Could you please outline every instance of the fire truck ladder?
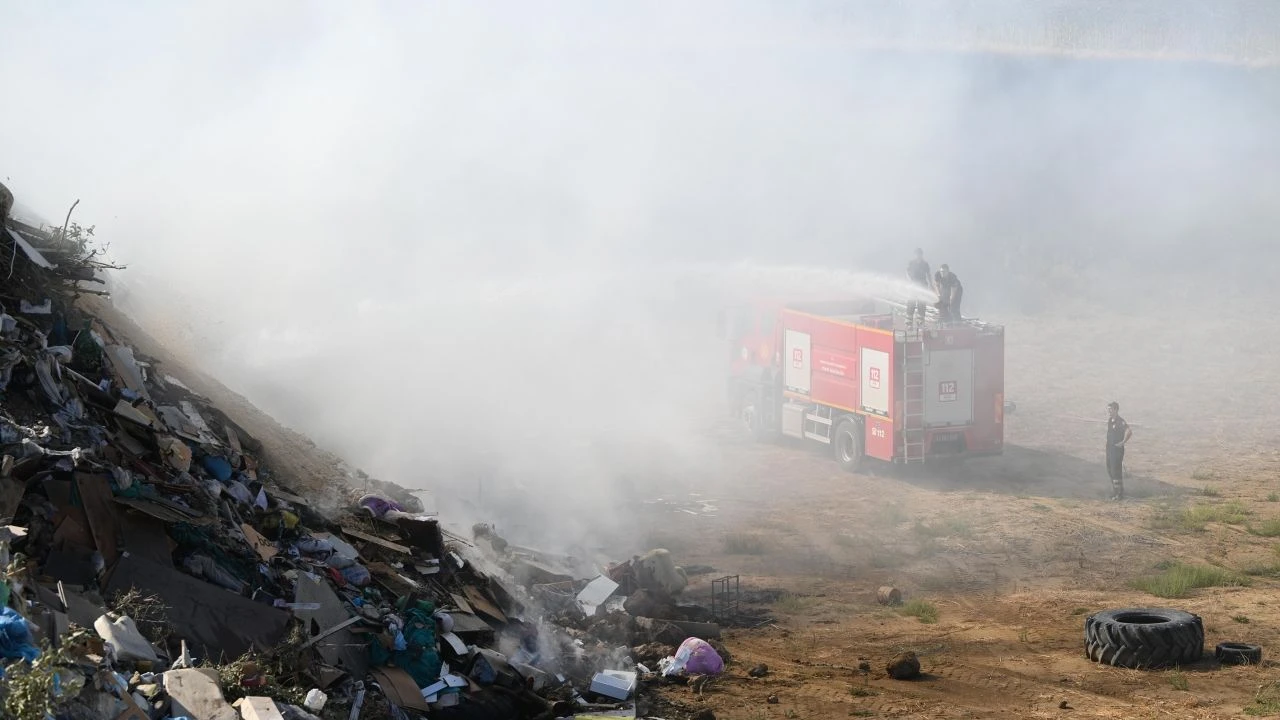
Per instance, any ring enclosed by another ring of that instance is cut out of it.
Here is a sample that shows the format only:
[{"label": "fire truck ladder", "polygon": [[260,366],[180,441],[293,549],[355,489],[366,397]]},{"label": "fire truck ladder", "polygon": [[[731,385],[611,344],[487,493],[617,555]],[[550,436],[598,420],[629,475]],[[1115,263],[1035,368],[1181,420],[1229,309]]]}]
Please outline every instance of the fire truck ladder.
[{"label": "fire truck ladder", "polygon": [[925,439],[924,348],[923,335],[918,331],[908,333],[904,343],[903,374],[903,464],[922,464],[925,459]]}]

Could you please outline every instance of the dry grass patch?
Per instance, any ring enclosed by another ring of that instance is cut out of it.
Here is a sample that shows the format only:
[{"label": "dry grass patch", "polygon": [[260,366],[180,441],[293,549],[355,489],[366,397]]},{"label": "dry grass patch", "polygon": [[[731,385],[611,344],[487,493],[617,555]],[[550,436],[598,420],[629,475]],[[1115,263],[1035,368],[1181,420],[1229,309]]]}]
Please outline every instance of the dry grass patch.
[{"label": "dry grass patch", "polygon": [[1242,525],[1246,523],[1251,511],[1239,501],[1219,504],[1203,504],[1177,510],[1165,508],[1157,511],[1152,517],[1149,524],[1153,529],[1192,532],[1202,532],[1210,522],[1229,525]]},{"label": "dry grass patch", "polygon": [[785,593],[776,600],[773,605],[774,610],[781,613],[794,615],[804,613],[813,606],[815,599],[811,597],[789,593]]},{"label": "dry grass patch", "polygon": [[726,553],[732,555],[763,555],[767,553],[769,544],[763,535],[752,533],[731,533],[724,536],[724,548]]},{"label": "dry grass patch", "polygon": [[954,516],[953,517],[936,519],[926,523],[918,519],[914,523],[912,531],[919,539],[932,539],[948,537],[971,537],[973,533],[973,528],[967,520]]},{"label": "dry grass patch", "polygon": [[1248,528],[1251,533],[1265,537],[1276,537],[1280,536],[1280,518],[1272,518],[1261,522],[1257,525],[1250,524]]},{"label": "dry grass patch", "polygon": [[1244,714],[1254,716],[1263,716],[1280,715],[1280,682],[1271,682],[1261,686],[1255,695],[1252,703],[1244,708]]},{"label": "dry grass patch", "polygon": [[928,624],[937,623],[939,616],[939,612],[936,606],[924,600],[918,599],[913,599],[904,604],[898,611],[901,615],[915,617],[922,623]]},{"label": "dry grass patch", "polygon": [[1174,562],[1167,562],[1157,566],[1159,573],[1132,581],[1131,586],[1146,593],[1165,598],[1184,598],[1189,596],[1193,590],[1208,587],[1236,587],[1251,584],[1248,578],[1221,567]]}]

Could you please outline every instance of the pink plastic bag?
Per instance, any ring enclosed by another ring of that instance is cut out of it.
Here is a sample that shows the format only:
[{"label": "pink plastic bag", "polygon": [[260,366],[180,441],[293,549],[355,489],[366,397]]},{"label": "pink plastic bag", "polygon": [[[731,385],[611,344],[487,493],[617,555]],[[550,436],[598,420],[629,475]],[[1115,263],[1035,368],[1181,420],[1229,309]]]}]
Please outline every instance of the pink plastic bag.
[{"label": "pink plastic bag", "polygon": [[676,663],[685,673],[697,675],[717,675],[723,672],[724,666],[723,660],[715,649],[705,641],[691,636],[683,642],[675,655]]}]

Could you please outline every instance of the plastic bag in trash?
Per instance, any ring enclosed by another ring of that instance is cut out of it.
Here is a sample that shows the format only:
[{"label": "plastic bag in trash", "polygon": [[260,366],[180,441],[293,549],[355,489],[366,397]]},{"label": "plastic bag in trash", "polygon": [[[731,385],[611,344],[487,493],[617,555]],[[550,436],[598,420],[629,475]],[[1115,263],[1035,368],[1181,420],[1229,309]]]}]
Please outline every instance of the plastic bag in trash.
[{"label": "plastic bag in trash", "polygon": [[332,542],[326,539],[314,538],[305,538],[298,541],[296,544],[297,549],[302,553],[309,556],[323,558],[327,557],[335,552],[335,548]]},{"label": "plastic bag in trash", "polygon": [[344,579],[349,583],[358,587],[363,587],[369,585],[371,581],[371,574],[369,570],[363,566],[358,564],[354,564],[340,570]]},{"label": "plastic bag in trash", "polygon": [[14,610],[8,607],[2,607],[0,611],[0,659],[21,659],[29,662],[35,660],[40,654],[40,650],[35,646],[26,620]]},{"label": "plastic bag in trash", "polygon": [[675,656],[663,659],[658,663],[663,676],[671,676],[684,674],[707,675],[717,675],[724,671],[724,663],[717,651],[707,642],[699,638],[691,637],[685,640],[678,649]]}]

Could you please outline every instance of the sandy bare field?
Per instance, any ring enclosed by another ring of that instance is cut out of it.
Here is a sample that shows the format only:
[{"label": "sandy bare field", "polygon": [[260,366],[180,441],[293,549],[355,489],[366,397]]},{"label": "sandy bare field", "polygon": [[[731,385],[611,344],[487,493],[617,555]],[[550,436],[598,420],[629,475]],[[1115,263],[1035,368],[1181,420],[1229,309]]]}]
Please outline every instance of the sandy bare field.
[{"label": "sandy bare field", "polygon": [[[1268,658],[1280,637],[1280,604],[1275,600],[1277,547],[1267,522],[1280,519],[1280,456],[1271,406],[1279,381],[1267,343],[1277,329],[1256,318],[1184,313],[1175,322],[1141,315],[1105,317],[1084,310],[1034,318],[1008,318],[1007,390],[1019,406],[1007,429],[1007,455],[915,476],[842,474],[824,454],[795,447],[753,445],[728,426],[721,431],[727,470],[686,501],[656,508],[650,542],[670,546],[686,563],[714,565],[718,572],[698,578],[691,593],[706,595],[709,577],[740,573],[751,595],[778,620],[759,629],[731,631],[727,643],[734,655],[730,674],[696,692],[677,687],[666,694],[687,709],[711,708],[718,718],[931,717],[1215,718],[1280,713],[1280,703],[1265,703],[1278,676],[1270,660],[1261,667],[1220,667],[1211,657],[1213,646],[1227,640],[1261,643]],[[1091,612],[1125,606],[1176,607],[1202,615],[1210,655],[1195,667],[1145,672],[1096,665],[1083,656],[1083,620]],[[1126,486],[1133,498],[1118,504],[1104,501],[1109,489],[1102,461],[1105,403],[1114,398],[1135,427]],[[1196,589],[1176,600],[1153,596],[1131,585],[1175,561],[1216,566],[1235,576],[1228,586]],[[937,609],[932,624],[875,603],[875,589],[890,584]],[[910,682],[888,680],[883,666],[895,653],[908,649],[919,653],[925,678]],[[708,501],[715,512],[690,515],[688,500]],[[761,661],[772,669],[765,678],[749,678],[746,671]]]}]

